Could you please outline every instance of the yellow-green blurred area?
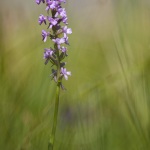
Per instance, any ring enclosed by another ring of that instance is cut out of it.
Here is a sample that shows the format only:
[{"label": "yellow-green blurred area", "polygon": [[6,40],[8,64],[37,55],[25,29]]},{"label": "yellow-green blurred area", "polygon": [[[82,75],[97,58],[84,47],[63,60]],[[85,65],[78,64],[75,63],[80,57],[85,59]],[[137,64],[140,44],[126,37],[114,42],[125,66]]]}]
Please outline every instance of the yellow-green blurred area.
[{"label": "yellow-green blurred area", "polygon": [[[56,139],[54,149],[57,150],[150,150],[150,0],[68,0],[65,6],[68,14],[69,27],[73,29],[73,34],[69,35],[70,46],[68,48],[67,67],[72,73],[68,81],[62,80],[67,91],[61,91]],[[38,26],[38,18],[40,14],[46,15],[45,6],[43,5],[38,6],[34,1],[27,0],[23,1],[15,0],[1,0],[0,5],[0,150],[47,150],[50,133],[52,128],[56,86],[50,77],[51,71],[51,64],[44,65],[43,54],[44,49],[53,46],[51,42],[42,43],[41,30],[48,28],[44,25]]]}]

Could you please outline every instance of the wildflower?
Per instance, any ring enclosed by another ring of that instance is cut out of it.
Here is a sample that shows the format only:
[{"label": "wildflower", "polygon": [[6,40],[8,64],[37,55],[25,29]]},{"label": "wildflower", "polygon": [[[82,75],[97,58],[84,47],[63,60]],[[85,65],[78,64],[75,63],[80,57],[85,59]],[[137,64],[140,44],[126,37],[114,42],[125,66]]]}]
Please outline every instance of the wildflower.
[{"label": "wildflower", "polygon": [[56,18],[59,14],[61,17],[67,17],[66,13],[65,8],[60,8],[57,10],[57,14],[56,12],[55,16]]},{"label": "wildflower", "polygon": [[64,35],[65,36],[67,36],[67,34],[72,34],[72,32],[71,28],[67,28],[67,26],[66,26],[62,28]]},{"label": "wildflower", "polygon": [[68,38],[66,34],[64,34],[64,38],[65,44],[69,45]]},{"label": "wildflower", "polygon": [[62,67],[61,69],[61,73],[67,81],[68,79],[68,75],[72,76],[71,75],[71,72],[66,70],[67,69]]},{"label": "wildflower", "polygon": [[45,16],[41,14],[39,17],[39,21],[38,21],[40,25],[44,22],[46,25],[46,20],[47,18]]},{"label": "wildflower", "polygon": [[42,33],[43,41],[46,42],[47,38],[50,34],[51,33],[44,31],[46,30],[42,30]]},{"label": "wildflower", "polygon": [[61,45],[61,44],[65,43],[65,39],[63,38],[58,38],[51,40],[57,44],[57,45]]},{"label": "wildflower", "polygon": [[62,22],[67,25],[68,23],[67,22],[68,18],[67,17],[63,17],[62,19],[61,17]]},{"label": "wildflower", "polygon": [[[48,64],[46,63],[51,62],[56,68],[56,70],[52,69],[53,77],[53,78],[57,83],[59,79],[60,83],[61,82],[63,77],[67,80],[69,75],[71,75],[71,72],[67,71],[65,67],[66,63],[61,61],[68,56],[67,53],[67,47],[63,46],[66,44],[69,45],[68,36],[70,34],[72,34],[72,29],[67,27],[68,22],[66,21],[68,20],[66,10],[61,5],[62,3],[66,3],[66,0],[36,0],[36,2],[38,5],[42,3],[46,3],[46,11],[48,11],[48,15],[47,17],[41,14],[38,21],[40,25],[44,23],[46,26],[47,20],[48,22],[48,28],[49,32],[42,30],[42,39],[45,43],[48,39],[48,38],[54,42],[54,48],[45,48],[44,55],[44,59],[46,60],[45,64]],[[66,24],[64,25],[66,26],[61,27],[62,23]],[[51,15],[49,14],[51,11]]]},{"label": "wildflower", "polygon": [[67,48],[63,46],[62,48],[61,46],[61,50],[64,54],[65,52],[66,54]]},{"label": "wildflower", "polygon": [[60,50],[60,45],[64,43],[65,43],[65,39],[63,38],[56,38],[58,39],[53,39],[52,41],[57,44],[57,48]]},{"label": "wildflower", "polygon": [[50,23],[50,28],[51,28],[57,24],[57,20],[52,18],[53,17],[47,17],[47,19]]},{"label": "wildflower", "polygon": [[[64,47],[65,44],[69,45],[68,38],[68,36],[67,35],[72,33],[72,32],[71,28],[67,28],[67,26],[61,27],[62,22],[63,23],[66,25],[68,24],[67,21],[68,20],[65,8],[62,8],[61,3],[66,3],[66,0],[36,0],[36,3],[39,5],[41,2],[46,3],[46,11],[48,11],[48,17],[45,17],[45,16],[41,14],[39,17],[39,24],[41,25],[42,23],[46,24],[46,20],[50,21],[49,22],[48,30],[50,30],[51,31],[47,32],[44,30],[42,30],[42,37],[44,42],[46,42],[48,38],[54,42],[54,48],[45,48],[44,55],[44,59],[46,59],[45,64],[46,64],[49,62],[53,63],[52,64],[52,68],[54,65],[55,69],[53,67],[51,76],[53,80],[57,83],[56,98],[56,102],[54,116],[54,121],[52,131],[52,133],[50,137],[48,148],[50,150],[50,149],[53,150],[57,121],[58,108],[59,100],[59,94],[60,88],[65,89],[63,85],[62,86],[62,81],[63,77],[67,80],[68,80],[68,76],[71,76],[71,72],[69,71],[65,68],[66,62],[62,62],[63,59],[69,55],[66,54],[67,50],[67,47]],[[49,12],[51,12],[51,15],[49,15]],[[63,38],[62,36],[63,34]]]},{"label": "wildflower", "polygon": [[45,48],[44,50],[45,50],[44,54],[44,58],[47,59],[49,59],[52,55],[54,53],[53,49],[49,49]]},{"label": "wildflower", "polygon": [[56,9],[58,6],[58,2],[56,1],[47,0],[46,4],[47,3],[46,11],[47,9],[47,11],[51,9]]}]

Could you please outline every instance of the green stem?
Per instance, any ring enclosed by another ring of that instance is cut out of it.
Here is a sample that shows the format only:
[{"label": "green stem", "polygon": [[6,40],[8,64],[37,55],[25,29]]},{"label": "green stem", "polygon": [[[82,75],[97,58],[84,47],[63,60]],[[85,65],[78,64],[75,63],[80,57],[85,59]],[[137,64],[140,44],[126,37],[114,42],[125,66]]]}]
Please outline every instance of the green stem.
[{"label": "green stem", "polygon": [[55,138],[55,134],[56,130],[57,122],[58,111],[59,105],[59,100],[60,86],[61,82],[58,82],[57,84],[56,95],[55,108],[53,122],[52,132],[50,138],[49,145],[48,146],[48,150],[53,150]]}]

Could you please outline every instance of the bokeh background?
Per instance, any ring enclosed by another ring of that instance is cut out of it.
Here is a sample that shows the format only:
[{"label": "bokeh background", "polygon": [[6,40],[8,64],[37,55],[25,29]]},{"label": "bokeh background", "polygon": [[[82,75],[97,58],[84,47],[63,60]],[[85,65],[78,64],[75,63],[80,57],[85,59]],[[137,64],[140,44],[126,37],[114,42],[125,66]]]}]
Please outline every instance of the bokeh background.
[{"label": "bokeh background", "polygon": [[[69,36],[70,43],[69,52],[69,56],[66,60],[68,70],[71,70],[72,74],[68,81],[63,82],[68,91],[61,91],[57,131],[56,133],[55,150],[150,150],[150,0],[69,0],[65,6],[67,10],[69,21],[69,27],[73,29],[73,34]],[[38,15],[46,13],[43,5],[39,6],[35,4],[34,0],[27,0],[23,1],[17,0],[1,0],[0,3],[0,150],[46,150],[48,146],[49,137],[52,127],[56,86],[50,79],[51,69],[49,64],[45,66],[43,58],[43,49],[49,46],[48,41],[46,44],[41,41],[41,30],[47,28],[43,25],[39,27],[38,22]]]}]

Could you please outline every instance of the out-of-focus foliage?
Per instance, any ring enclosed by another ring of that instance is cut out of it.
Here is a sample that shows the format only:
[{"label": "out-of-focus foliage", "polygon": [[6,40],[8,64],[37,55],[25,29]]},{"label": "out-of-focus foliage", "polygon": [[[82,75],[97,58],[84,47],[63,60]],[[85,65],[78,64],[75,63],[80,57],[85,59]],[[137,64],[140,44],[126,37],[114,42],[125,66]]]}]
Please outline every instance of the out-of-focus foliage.
[{"label": "out-of-focus foliage", "polygon": [[[68,91],[61,91],[60,104],[55,146],[55,150],[146,150],[150,149],[150,90],[150,2],[146,0],[106,0],[78,1],[69,1],[67,4],[70,26],[74,30],[70,39],[69,56],[67,60],[68,70],[72,70],[72,75],[67,82],[63,82]],[[29,0],[24,2],[18,1],[12,3],[6,1],[0,2],[0,72],[0,149],[5,150],[42,150],[47,149],[48,142],[51,129],[53,116],[55,95],[55,84],[51,81],[49,76],[51,72],[50,63],[45,67],[43,57],[43,49],[50,46],[49,43],[43,44],[40,35],[43,26],[38,26],[38,15],[44,11],[43,7],[37,7],[35,3]]]}]

